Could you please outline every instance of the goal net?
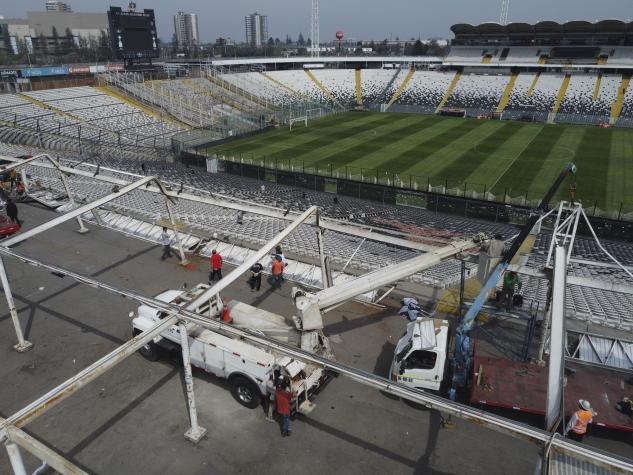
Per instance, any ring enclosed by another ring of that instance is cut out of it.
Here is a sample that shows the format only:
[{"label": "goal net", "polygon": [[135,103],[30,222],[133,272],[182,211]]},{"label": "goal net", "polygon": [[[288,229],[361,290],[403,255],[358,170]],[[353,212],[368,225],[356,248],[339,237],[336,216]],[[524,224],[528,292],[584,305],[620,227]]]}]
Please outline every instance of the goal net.
[{"label": "goal net", "polygon": [[289,119],[289,128],[290,132],[293,129],[293,125],[297,123],[301,123],[303,122],[305,127],[309,126],[308,125],[308,114],[304,116],[292,118]]}]

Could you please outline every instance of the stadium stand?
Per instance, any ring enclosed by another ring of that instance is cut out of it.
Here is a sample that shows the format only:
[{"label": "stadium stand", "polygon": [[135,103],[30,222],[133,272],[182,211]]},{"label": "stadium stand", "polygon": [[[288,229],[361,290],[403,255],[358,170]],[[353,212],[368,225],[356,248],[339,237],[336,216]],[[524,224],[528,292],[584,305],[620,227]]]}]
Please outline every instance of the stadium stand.
[{"label": "stadium stand", "polygon": [[508,75],[492,75],[470,74],[463,74],[443,107],[452,108],[459,108],[468,109],[471,115],[487,114],[495,110],[508,83],[510,78]]},{"label": "stadium stand", "polygon": [[402,81],[406,72],[400,69],[368,69],[363,71],[361,79],[361,85],[362,93],[365,105],[382,104],[387,104],[395,92],[398,86]]},{"label": "stadium stand", "polygon": [[303,96],[307,96],[310,100],[321,103],[328,103],[332,101],[330,99],[303,70],[291,70],[289,71],[270,71],[265,74],[290,89],[295,90]]},{"label": "stadium stand", "polygon": [[356,103],[356,94],[355,71],[351,69],[324,69],[322,70],[313,70],[312,73],[316,79],[320,82],[327,91],[335,97],[339,103],[351,106]]},{"label": "stadium stand", "polygon": [[454,73],[447,72],[417,71],[406,88],[397,100],[396,104],[414,106],[421,112],[434,113],[444,97],[454,77]]},{"label": "stadium stand", "polygon": [[579,74],[573,74],[571,78],[566,94],[557,115],[556,120],[568,123],[593,124],[608,123],[612,104],[616,101],[619,86],[621,81],[621,76],[617,75]]}]

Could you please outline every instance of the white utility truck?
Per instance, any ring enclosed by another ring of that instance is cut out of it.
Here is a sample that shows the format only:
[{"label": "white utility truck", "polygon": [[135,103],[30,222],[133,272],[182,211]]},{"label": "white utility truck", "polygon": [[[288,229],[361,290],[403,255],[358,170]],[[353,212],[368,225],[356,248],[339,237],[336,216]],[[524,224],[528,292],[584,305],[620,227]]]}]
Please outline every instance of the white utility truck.
[{"label": "white utility truck", "polygon": [[426,317],[421,317],[407,325],[407,331],[397,343],[390,371],[392,380],[413,388],[426,390],[438,394],[445,375],[448,360],[447,356],[449,340],[449,324],[447,320],[434,319]]},{"label": "white utility truck", "polygon": [[[218,377],[228,379],[233,397],[241,404],[249,408],[256,408],[265,396],[274,390],[274,382],[284,377],[291,382],[292,389],[297,395],[292,405],[297,412],[308,413],[315,407],[309,399],[326,381],[326,373],[322,368],[281,355],[257,345],[217,331],[210,331],[190,323],[187,325],[191,364]],[[287,343],[298,346],[301,341],[301,332],[286,323],[284,317],[232,300],[228,305],[234,326],[253,330]],[[158,360],[160,348],[171,350],[180,350],[180,328],[176,325],[143,347],[139,352],[146,358],[153,361]],[[168,290],[156,296],[157,300],[185,307],[210,288],[207,284],[200,284],[188,291]],[[133,331],[135,335],[155,325],[165,314],[149,306],[140,305],[133,321]],[[329,342],[321,333],[312,352],[323,354],[329,354]],[[197,309],[196,313],[214,316],[222,313],[223,308],[218,309],[208,303]]]}]

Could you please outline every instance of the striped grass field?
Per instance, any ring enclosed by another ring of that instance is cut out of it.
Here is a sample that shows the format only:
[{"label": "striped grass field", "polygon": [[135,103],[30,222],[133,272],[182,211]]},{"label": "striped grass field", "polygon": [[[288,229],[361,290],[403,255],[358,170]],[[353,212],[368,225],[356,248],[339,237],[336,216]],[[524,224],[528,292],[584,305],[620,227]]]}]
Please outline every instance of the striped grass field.
[{"label": "striped grass field", "polygon": [[[577,164],[577,198],[588,207],[596,206],[603,210],[633,212],[633,130],[576,126],[540,124],[440,117],[413,114],[350,112],[309,122],[308,128],[301,125],[291,131],[285,128],[234,141],[205,151],[247,158],[292,162],[296,167],[344,172],[358,176],[362,167],[364,176],[391,174],[404,181],[414,180],[421,184],[443,185],[447,183],[449,188],[464,188],[501,194],[505,192],[512,197],[526,196],[531,199],[541,197],[566,163],[571,160]],[[559,196],[568,196],[566,183]]]}]

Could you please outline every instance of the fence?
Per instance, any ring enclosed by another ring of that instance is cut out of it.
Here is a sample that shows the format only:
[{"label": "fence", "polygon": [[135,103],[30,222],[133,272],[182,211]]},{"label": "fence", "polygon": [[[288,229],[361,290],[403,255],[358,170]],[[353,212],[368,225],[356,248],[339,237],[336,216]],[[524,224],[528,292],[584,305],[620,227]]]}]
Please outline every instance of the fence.
[{"label": "fence", "polygon": [[[534,200],[527,205],[518,200],[502,202],[471,197],[467,195],[453,195],[435,191],[415,190],[379,183],[356,181],[343,177],[330,177],[326,175],[318,175],[291,169],[286,170],[266,168],[261,165],[218,159],[218,171],[263,181],[275,182],[280,184],[336,194],[388,204],[421,208],[437,212],[484,220],[522,225],[526,222],[538,200]],[[598,236],[609,239],[633,240],[633,212],[621,218],[627,218],[618,220],[603,216],[600,209],[588,207],[586,211]],[[204,166],[207,157],[193,153],[182,154],[183,161],[190,165]],[[590,232],[584,224],[579,224],[579,233],[588,235]],[[553,226],[554,215],[544,225]]]}]

